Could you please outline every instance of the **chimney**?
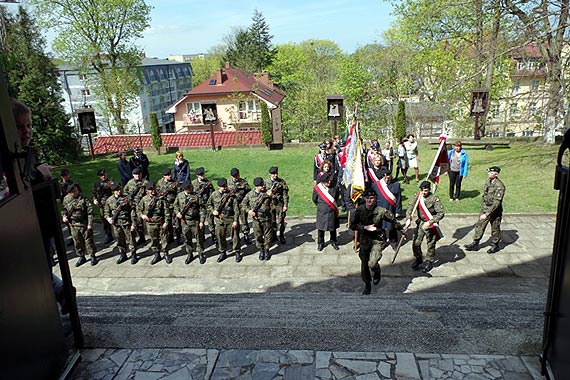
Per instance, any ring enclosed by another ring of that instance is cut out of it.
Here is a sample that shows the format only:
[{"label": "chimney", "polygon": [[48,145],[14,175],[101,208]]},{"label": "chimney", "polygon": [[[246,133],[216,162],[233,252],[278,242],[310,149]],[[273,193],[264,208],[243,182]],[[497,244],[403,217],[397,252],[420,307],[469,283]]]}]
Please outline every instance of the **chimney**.
[{"label": "chimney", "polygon": [[226,69],[230,68],[230,63],[229,62],[225,62],[225,67]]},{"label": "chimney", "polygon": [[262,72],[259,76],[259,81],[264,84],[271,86],[272,86],[272,84],[270,80],[269,81],[269,76],[267,72]]},{"label": "chimney", "polygon": [[221,68],[217,71],[216,80],[216,84],[217,84],[221,85],[223,82],[223,74],[224,70],[225,69]]}]

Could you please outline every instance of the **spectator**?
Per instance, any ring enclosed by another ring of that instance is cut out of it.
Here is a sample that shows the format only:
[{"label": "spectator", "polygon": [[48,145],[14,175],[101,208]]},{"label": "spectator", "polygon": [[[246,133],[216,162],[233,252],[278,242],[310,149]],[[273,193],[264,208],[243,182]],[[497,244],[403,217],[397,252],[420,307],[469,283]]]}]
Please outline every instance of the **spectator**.
[{"label": "spectator", "polygon": [[450,166],[449,175],[450,185],[449,190],[450,202],[454,201],[459,202],[461,189],[461,185],[463,178],[467,176],[468,172],[468,154],[462,147],[461,141],[456,141],[454,145],[454,149],[448,151],[448,155]]},{"label": "spectator", "polygon": [[119,155],[119,160],[117,165],[119,173],[122,186],[125,186],[128,181],[132,178],[132,170],[130,165],[126,158],[126,152],[122,151]]}]

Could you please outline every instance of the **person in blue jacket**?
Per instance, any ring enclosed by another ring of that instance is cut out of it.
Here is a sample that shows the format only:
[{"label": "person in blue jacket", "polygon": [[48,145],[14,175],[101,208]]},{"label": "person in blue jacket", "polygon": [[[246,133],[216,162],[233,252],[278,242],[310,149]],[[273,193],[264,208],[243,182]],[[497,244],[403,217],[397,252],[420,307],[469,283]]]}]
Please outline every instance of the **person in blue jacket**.
[{"label": "person in blue jacket", "polygon": [[461,141],[456,141],[454,145],[454,149],[448,151],[448,155],[450,168],[448,173],[450,182],[449,192],[450,202],[454,201],[459,203],[462,182],[463,178],[467,177],[468,171],[468,154],[462,147]]}]

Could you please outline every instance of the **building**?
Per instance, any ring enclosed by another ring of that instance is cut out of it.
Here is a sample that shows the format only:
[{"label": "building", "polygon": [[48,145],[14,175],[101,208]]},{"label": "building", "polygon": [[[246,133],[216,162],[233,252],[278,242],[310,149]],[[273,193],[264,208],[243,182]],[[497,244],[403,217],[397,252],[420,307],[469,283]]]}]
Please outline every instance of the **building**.
[{"label": "building", "polygon": [[274,143],[281,143],[281,113],[280,104],[286,94],[273,85],[266,73],[255,75],[234,67],[227,63],[225,67],[220,69],[212,76],[192,89],[171,106],[167,112],[174,116],[175,132],[205,132],[210,131],[209,115],[216,120],[212,127],[213,131],[235,131],[256,130],[260,128],[261,116],[261,102],[265,102],[272,117]]},{"label": "building", "polygon": [[[140,64],[142,89],[135,102],[135,106],[126,116],[128,122],[127,131],[131,133],[145,133],[150,131],[149,118],[151,113],[156,113],[159,124],[164,132],[171,132],[175,129],[172,116],[163,112],[192,88],[192,70],[189,63],[143,57]],[[69,66],[59,66],[60,79],[64,93],[64,106],[67,112],[74,115],[77,110],[89,106],[95,109],[98,131],[100,135],[110,135],[109,122],[104,116],[93,88],[89,86],[88,75],[95,75],[91,72],[86,75],[81,74],[75,69]],[[78,125],[74,117],[73,124]]]}]

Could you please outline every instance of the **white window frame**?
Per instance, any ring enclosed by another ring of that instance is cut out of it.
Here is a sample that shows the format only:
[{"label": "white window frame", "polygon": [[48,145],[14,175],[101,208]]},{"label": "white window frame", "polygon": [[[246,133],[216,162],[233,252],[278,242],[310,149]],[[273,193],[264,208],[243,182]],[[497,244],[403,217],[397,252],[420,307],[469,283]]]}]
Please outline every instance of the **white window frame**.
[{"label": "white window frame", "polygon": [[248,99],[240,101],[238,107],[238,111],[239,119],[242,120],[258,121],[260,116],[261,108],[259,105],[259,101],[255,99]]},{"label": "white window frame", "polygon": [[500,105],[498,104],[494,104],[492,108],[492,118],[494,118],[495,119],[500,117]]}]

